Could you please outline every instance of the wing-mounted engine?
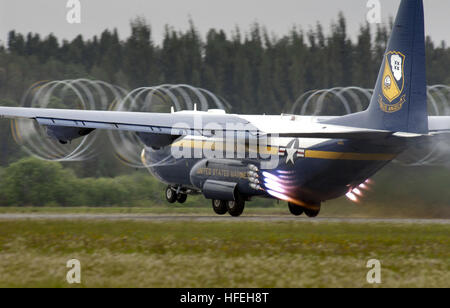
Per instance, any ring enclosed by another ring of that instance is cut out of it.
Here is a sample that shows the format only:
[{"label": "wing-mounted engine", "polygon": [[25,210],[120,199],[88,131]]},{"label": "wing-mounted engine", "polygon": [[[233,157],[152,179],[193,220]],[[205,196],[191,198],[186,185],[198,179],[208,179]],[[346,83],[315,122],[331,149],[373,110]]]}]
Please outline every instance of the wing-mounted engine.
[{"label": "wing-mounted engine", "polygon": [[168,135],[168,134],[146,133],[144,133],[138,132],[137,135],[142,142],[147,146],[153,148],[151,149],[157,150],[170,145],[177,139],[181,136]]},{"label": "wing-mounted engine", "polygon": [[72,141],[72,140],[87,136],[89,134],[95,130],[96,129],[90,128],[76,128],[72,127],[54,126],[46,126],[46,131],[48,136],[53,138],[60,142],[62,144],[66,144]]},{"label": "wing-mounted engine", "polygon": [[[91,158],[98,152],[96,146],[97,134],[93,134],[94,128],[82,127],[72,127],[65,121],[46,118],[32,119],[18,118],[11,121],[11,128],[14,139],[30,154],[40,159],[54,161],[79,161]],[[37,83],[30,87],[23,97],[21,103],[22,107],[82,110],[106,110],[109,103],[114,97],[112,93],[121,92],[119,88],[109,88],[110,86],[103,82],[83,79],[76,80],[48,81]]]},{"label": "wing-mounted engine", "polygon": [[[205,89],[193,87],[185,84],[176,85],[166,84],[149,87],[141,87],[125,94],[110,108],[115,111],[125,112],[134,112],[149,113],[153,112],[166,113],[172,113],[180,111],[188,112],[203,111],[214,109],[223,111],[231,108],[231,105],[222,98],[217,96]],[[144,163],[141,155],[143,146],[147,148],[144,152],[148,150],[159,150],[174,143],[180,136],[170,134],[172,128],[168,127],[161,131],[152,132],[114,131],[108,131],[108,135],[115,151],[116,156],[120,161],[133,168],[148,168],[153,165],[164,164],[169,158],[162,155],[160,162],[144,159]]]}]

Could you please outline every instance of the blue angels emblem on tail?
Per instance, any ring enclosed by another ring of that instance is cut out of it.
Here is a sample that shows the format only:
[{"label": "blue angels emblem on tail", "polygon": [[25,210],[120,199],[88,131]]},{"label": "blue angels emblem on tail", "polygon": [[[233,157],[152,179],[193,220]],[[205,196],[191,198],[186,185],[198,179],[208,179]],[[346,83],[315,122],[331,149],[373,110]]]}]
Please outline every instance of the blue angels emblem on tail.
[{"label": "blue angels emblem on tail", "polygon": [[392,51],[386,54],[384,61],[383,81],[381,84],[383,96],[379,95],[379,105],[382,110],[390,113],[399,111],[406,101],[406,94],[403,94],[405,82],[405,62],[406,58],[405,55],[400,52]]}]

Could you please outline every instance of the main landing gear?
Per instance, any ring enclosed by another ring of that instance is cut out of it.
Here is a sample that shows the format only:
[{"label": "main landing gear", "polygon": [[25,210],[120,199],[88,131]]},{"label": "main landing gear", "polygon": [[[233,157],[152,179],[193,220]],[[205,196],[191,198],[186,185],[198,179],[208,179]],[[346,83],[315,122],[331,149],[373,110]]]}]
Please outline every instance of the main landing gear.
[{"label": "main landing gear", "polygon": [[212,200],[212,206],[215,213],[219,215],[225,215],[228,211],[228,203],[227,201],[219,200]]},{"label": "main landing gear", "polygon": [[212,206],[215,213],[219,215],[223,215],[227,213],[228,212],[231,216],[235,217],[239,217],[244,211],[245,207],[245,199],[239,194],[237,194],[235,200],[235,201],[213,200],[212,201]]},{"label": "main landing gear", "polygon": [[170,186],[169,185],[166,189],[165,193],[166,199],[169,203],[173,203],[172,204],[176,202],[181,203],[181,204],[186,202],[187,198],[187,194],[182,192],[178,189],[178,190]]},{"label": "main landing gear", "polygon": [[312,218],[317,217],[320,212],[320,204],[318,205],[311,206],[308,208],[297,205],[292,203],[288,203],[288,205],[290,213],[296,216],[299,216],[303,214],[303,213],[308,217]]}]

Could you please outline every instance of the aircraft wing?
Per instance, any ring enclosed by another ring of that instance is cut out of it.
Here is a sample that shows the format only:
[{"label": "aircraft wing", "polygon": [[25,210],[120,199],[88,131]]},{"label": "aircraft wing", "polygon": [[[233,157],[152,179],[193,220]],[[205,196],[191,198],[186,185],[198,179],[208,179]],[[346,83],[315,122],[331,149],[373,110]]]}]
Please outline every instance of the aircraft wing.
[{"label": "aircraft wing", "polygon": [[36,120],[40,125],[99,129],[131,131],[145,133],[149,133],[172,134],[176,131],[186,130],[185,134],[192,134],[194,129],[201,129],[215,123],[224,128],[227,122],[249,124],[242,119],[239,119],[230,115],[201,114],[196,112],[188,113],[155,113],[108,111],[83,110],[61,109],[30,108],[10,107],[0,107],[0,117],[7,118],[24,118]]},{"label": "aircraft wing", "polygon": [[34,108],[10,107],[0,107],[0,117],[14,119],[18,118],[35,119],[40,125],[51,126],[130,131],[142,133],[173,135],[188,135],[209,134],[220,131],[250,132],[256,135],[277,135],[281,137],[304,138],[325,138],[358,139],[385,138],[391,136],[393,132],[322,124],[318,122],[316,117],[296,117],[292,118],[280,116],[251,116],[228,114],[221,112],[186,111],[171,113],[155,113],[107,111]]},{"label": "aircraft wing", "polygon": [[[8,107],[0,107],[0,118],[18,118],[35,119],[40,125],[49,126],[131,131],[145,133],[172,135],[189,135],[208,134],[219,131],[252,132],[258,135],[277,135],[281,137],[304,138],[370,139],[386,138],[391,136],[404,137],[415,137],[420,136],[415,134],[405,134],[386,131],[342,126],[320,123],[321,117],[246,115],[227,114],[216,110],[211,112],[191,111],[186,111],[171,113],[155,113],[87,110],[59,109]],[[450,132],[450,117],[429,117],[430,127],[430,132],[434,134],[446,132]]]}]

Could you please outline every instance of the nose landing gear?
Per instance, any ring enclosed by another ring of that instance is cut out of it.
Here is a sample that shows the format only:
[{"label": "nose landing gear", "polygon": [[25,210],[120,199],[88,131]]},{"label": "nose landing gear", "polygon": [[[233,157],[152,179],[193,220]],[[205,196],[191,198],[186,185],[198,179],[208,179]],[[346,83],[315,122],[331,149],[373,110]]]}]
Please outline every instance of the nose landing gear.
[{"label": "nose landing gear", "polygon": [[167,186],[165,193],[165,196],[167,201],[172,204],[176,202],[180,203],[181,204],[186,202],[187,198],[187,193],[183,193],[180,189],[177,189],[171,186]]},{"label": "nose landing gear", "polygon": [[177,200],[177,194],[175,190],[170,186],[169,185],[166,189],[165,194],[166,200],[170,203],[172,204],[176,202]]},{"label": "nose landing gear", "polygon": [[177,202],[181,204],[185,203],[187,199],[187,194],[186,194],[181,193],[177,195]]}]

